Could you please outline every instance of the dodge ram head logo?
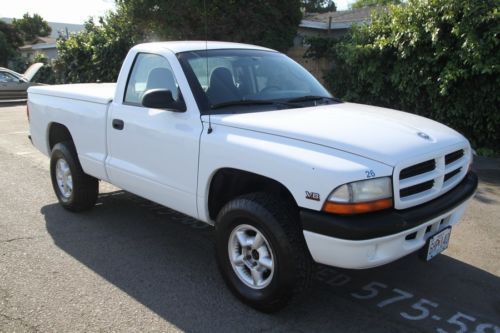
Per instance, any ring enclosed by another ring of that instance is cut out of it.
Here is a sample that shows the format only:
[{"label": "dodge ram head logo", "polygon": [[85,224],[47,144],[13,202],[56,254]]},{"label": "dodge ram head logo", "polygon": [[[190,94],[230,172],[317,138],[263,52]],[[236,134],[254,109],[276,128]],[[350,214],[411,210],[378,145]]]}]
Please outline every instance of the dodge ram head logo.
[{"label": "dodge ram head logo", "polygon": [[318,201],[320,201],[320,194],[318,193],[306,191],[305,194],[306,192],[306,199]]},{"label": "dodge ram head logo", "polygon": [[418,132],[417,135],[422,138],[426,140],[431,140],[431,137],[427,134],[423,132]]}]

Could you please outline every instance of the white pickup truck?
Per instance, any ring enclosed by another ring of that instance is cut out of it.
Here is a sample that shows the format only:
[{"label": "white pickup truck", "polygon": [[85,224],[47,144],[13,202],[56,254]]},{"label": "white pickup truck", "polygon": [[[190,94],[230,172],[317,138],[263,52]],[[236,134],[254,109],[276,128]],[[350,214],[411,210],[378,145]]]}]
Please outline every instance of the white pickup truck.
[{"label": "white pickup truck", "polygon": [[81,84],[33,87],[28,90],[28,115],[32,144],[50,158],[50,171],[54,190],[61,205],[72,212],[90,209],[97,200],[99,179],[215,226],[216,255],[224,280],[235,295],[258,310],[270,312],[281,308],[310,283],[314,262],[351,269],[368,268],[388,263],[418,250],[428,260],[447,248],[452,226],[458,223],[477,187],[477,177],[470,169],[472,157],[470,144],[461,134],[439,123],[416,115],[377,107],[343,102],[336,99],[305,69],[281,53],[257,46],[231,43],[190,41],[141,44],[132,48],[125,59],[116,84]]}]

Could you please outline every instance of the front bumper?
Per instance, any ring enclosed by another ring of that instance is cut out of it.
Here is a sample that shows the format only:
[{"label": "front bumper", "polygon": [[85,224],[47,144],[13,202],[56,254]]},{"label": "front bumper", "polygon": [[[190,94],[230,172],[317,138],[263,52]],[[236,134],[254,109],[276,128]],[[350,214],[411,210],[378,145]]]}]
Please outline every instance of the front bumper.
[{"label": "front bumper", "polygon": [[477,188],[478,180],[476,174],[471,172],[456,187],[442,196],[424,204],[403,210],[390,210],[373,213],[347,216],[334,215],[308,210],[301,210],[301,218],[305,239],[313,259],[317,262],[324,264],[338,267],[359,269],[377,266],[393,261],[417,250],[424,246],[427,238],[448,226],[455,225],[463,215],[469,200],[474,194]]}]

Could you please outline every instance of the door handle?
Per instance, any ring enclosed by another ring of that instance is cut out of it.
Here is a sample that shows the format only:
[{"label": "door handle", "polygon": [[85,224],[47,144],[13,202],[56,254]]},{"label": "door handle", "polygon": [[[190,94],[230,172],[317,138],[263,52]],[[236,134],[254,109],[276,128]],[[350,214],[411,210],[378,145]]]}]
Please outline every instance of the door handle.
[{"label": "door handle", "polygon": [[120,119],[113,119],[112,122],[112,127],[115,129],[119,130],[123,130],[124,126],[124,121]]}]

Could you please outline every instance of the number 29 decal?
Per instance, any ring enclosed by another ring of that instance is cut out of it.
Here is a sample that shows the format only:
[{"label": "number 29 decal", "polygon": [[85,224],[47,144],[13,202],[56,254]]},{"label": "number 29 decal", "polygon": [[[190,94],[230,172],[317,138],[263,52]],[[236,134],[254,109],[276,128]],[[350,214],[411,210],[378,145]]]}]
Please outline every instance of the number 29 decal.
[{"label": "number 29 decal", "polygon": [[374,171],[372,170],[367,170],[369,171],[365,171],[366,178],[374,178],[376,175]]}]

